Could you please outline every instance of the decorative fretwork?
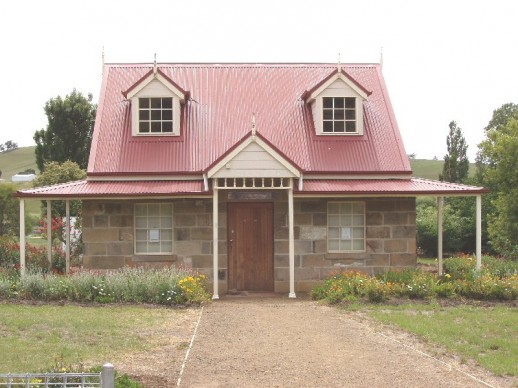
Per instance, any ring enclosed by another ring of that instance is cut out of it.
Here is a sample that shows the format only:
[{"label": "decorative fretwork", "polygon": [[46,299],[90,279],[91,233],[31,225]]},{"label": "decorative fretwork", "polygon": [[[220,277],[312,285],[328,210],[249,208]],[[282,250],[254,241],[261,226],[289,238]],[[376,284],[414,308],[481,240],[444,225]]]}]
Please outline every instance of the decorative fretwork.
[{"label": "decorative fretwork", "polygon": [[288,189],[292,188],[292,178],[214,178],[214,187],[220,189],[242,189],[246,188],[251,189]]}]

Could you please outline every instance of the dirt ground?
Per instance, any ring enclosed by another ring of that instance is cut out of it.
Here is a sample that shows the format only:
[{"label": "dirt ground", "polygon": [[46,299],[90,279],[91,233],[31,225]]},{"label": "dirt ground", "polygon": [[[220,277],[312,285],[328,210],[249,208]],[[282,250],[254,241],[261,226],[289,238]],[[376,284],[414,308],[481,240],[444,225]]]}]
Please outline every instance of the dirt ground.
[{"label": "dirt ground", "polygon": [[[175,387],[180,376],[180,387],[484,387],[518,387],[518,379],[497,377],[478,367],[460,362],[460,359],[439,348],[420,342],[413,336],[381,325],[359,312],[346,312],[303,298],[292,300],[285,297],[247,297],[235,296],[222,299],[200,309],[187,309],[182,312],[180,321],[167,323],[161,333],[148,333],[158,337],[157,350],[125,357],[115,363],[116,369],[136,377],[148,387]],[[198,319],[199,326],[183,370],[182,366]]]}]

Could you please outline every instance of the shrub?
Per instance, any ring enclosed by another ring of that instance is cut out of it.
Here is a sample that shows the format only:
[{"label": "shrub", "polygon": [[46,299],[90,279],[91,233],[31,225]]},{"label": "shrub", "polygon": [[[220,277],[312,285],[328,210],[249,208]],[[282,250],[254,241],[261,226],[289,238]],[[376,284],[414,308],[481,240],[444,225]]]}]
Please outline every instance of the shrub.
[{"label": "shrub", "polygon": [[166,268],[159,270],[146,270],[135,268],[124,268],[124,269],[102,273],[94,272],[81,272],[68,276],[57,275],[52,273],[30,272],[22,279],[5,275],[0,276],[0,298],[10,298],[44,300],[66,300],[80,302],[89,302],[108,303],[117,302],[140,303],[154,303],[168,305],[202,304],[210,300],[205,276],[186,271],[173,268]]},{"label": "shrub", "polygon": [[444,260],[443,266],[445,273],[450,275],[451,280],[465,280],[463,279],[472,280],[475,278],[476,270],[476,261],[472,257],[468,256],[461,257],[457,257],[449,258]]},{"label": "shrub", "polygon": [[396,283],[409,284],[413,281],[415,274],[415,269],[411,268],[406,268],[399,270],[391,270],[376,275],[376,277],[386,283]]},{"label": "shrub", "polygon": [[518,274],[518,261],[506,260],[489,256],[483,256],[483,266],[489,273],[502,279],[503,278]]},{"label": "shrub", "polygon": [[406,285],[406,289],[404,295],[408,296],[409,298],[420,299],[426,298],[433,295],[435,283],[434,275],[418,271],[415,271],[411,282]]},{"label": "shrub", "polygon": [[482,300],[492,299],[501,300],[518,300],[518,273],[513,263],[506,263],[494,258],[484,258],[484,266],[480,271],[475,270],[475,259],[466,256],[448,259],[444,262],[448,272],[442,276],[407,268],[401,271],[389,271],[372,277],[358,272],[339,272],[331,274],[322,284],[314,288],[311,293],[312,298],[318,300],[325,300],[331,303],[341,303],[362,298],[375,303],[379,303],[394,297],[401,297],[413,299],[463,297]]},{"label": "shrub", "polygon": [[447,280],[443,282],[438,282],[433,289],[433,291],[438,297],[443,298],[449,298],[454,296],[457,294],[457,290],[458,286],[457,282],[454,282]]},{"label": "shrub", "polygon": [[16,265],[19,265],[19,246],[16,239],[11,236],[0,236],[0,267],[5,269],[8,268],[15,268]]}]

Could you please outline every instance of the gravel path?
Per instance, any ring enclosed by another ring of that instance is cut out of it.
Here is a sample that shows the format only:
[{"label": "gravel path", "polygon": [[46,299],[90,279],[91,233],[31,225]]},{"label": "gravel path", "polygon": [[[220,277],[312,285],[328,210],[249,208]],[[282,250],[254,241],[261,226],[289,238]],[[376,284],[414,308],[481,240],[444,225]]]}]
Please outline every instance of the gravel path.
[{"label": "gravel path", "polygon": [[493,377],[481,370],[463,365],[456,365],[452,368],[413,349],[420,346],[414,338],[400,332],[380,331],[380,326],[354,313],[344,313],[338,309],[321,305],[309,300],[278,298],[257,298],[227,297],[204,308],[196,336],[181,378],[181,387],[481,387],[488,386],[455,369],[460,368],[493,386],[510,386],[514,382]]}]

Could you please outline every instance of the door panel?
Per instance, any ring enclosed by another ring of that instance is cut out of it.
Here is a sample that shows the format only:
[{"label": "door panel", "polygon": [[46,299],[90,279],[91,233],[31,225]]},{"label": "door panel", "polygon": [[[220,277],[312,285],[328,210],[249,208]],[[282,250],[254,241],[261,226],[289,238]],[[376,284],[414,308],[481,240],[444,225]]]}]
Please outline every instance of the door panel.
[{"label": "door panel", "polygon": [[253,291],[273,291],[273,203],[228,203],[228,251],[229,289]]}]

